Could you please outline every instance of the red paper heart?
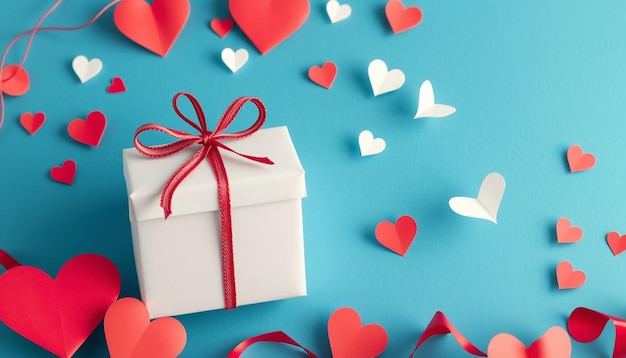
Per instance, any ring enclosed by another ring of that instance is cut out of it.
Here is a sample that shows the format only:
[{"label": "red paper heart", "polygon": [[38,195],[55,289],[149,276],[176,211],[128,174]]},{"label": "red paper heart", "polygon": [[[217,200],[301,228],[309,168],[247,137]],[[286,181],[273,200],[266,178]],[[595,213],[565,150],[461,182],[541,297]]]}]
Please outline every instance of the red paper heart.
[{"label": "red paper heart", "polygon": [[487,354],[488,358],[570,358],[572,349],[570,339],[566,331],[562,327],[554,326],[547,330],[545,334],[530,345],[528,349],[515,337],[509,334],[504,333],[494,336],[489,343]]},{"label": "red paper heart", "polygon": [[317,66],[313,66],[309,68],[308,73],[309,78],[315,83],[324,88],[329,89],[332,85],[336,77],[337,71],[336,65],[332,62],[325,62],[321,67]]},{"label": "red paper heart", "polygon": [[595,159],[594,155],[590,153],[584,154],[582,148],[577,145],[572,145],[567,152],[567,158],[571,173],[575,172],[584,171],[592,168],[595,164]]},{"label": "red paper heart", "polygon": [[26,131],[33,135],[41,128],[45,121],[45,114],[41,112],[38,112],[34,114],[27,112],[20,115],[20,123]]},{"label": "red paper heart", "polygon": [[556,271],[557,281],[559,289],[571,289],[580,287],[584,284],[586,280],[586,276],[584,272],[579,270],[574,271],[572,264],[566,261],[563,261],[558,264]]},{"label": "red paper heart", "polygon": [[78,119],[72,120],[68,125],[68,133],[71,138],[81,143],[92,146],[98,147],[103,136],[106,126],[106,117],[101,111],[93,111],[87,116],[86,120]]},{"label": "red paper heart", "polygon": [[229,10],[234,20],[244,33],[261,53],[265,54],[296,32],[304,23],[308,17],[310,10],[309,0],[229,0]]},{"label": "red paper heart", "polygon": [[104,320],[104,328],[108,347],[111,358],[172,357],[178,356],[184,349],[187,337],[185,329],[179,321],[170,317],[160,318],[150,322],[148,311],[142,302],[134,298],[122,298],[111,305],[107,311]]},{"label": "red paper heart", "polygon": [[571,222],[566,218],[560,218],[557,222],[556,228],[557,240],[558,243],[573,243],[578,241],[582,239],[583,235],[583,230],[579,227],[571,226]]},{"label": "red paper heart", "polygon": [[386,16],[393,32],[395,34],[408,30],[418,25],[422,19],[422,12],[420,8],[413,6],[406,8],[400,0],[390,0],[385,7]]},{"label": "red paper heart", "polygon": [[224,38],[229,34],[232,29],[234,24],[232,19],[228,18],[221,20],[217,18],[211,21],[210,24],[211,29],[216,33],[219,37]]},{"label": "red paper heart", "polygon": [[614,255],[616,256],[620,254],[625,251],[626,251],[626,235],[624,235],[620,236],[620,234],[616,232],[611,232],[607,235],[606,239],[609,246]]},{"label": "red paper heart", "polygon": [[0,320],[17,333],[43,348],[60,357],[68,357],[73,355],[103,319],[107,309],[118,297],[121,285],[120,275],[114,264],[103,256],[92,254],[85,254],[73,258],[63,265],[55,280],[38,268],[27,266],[17,266],[0,275]]},{"label": "red paper heart", "polygon": [[328,334],[333,358],[369,358],[378,356],[384,352],[388,342],[388,337],[386,331],[382,326],[375,324],[369,324],[365,326],[361,326],[361,319],[358,313],[354,310],[350,308],[340,308],[333,313],[328,322]]},{"label": "red paper heart", "polygon": [[0,76],[1,77],[0,88],[1,91],[8,95],[15,96],[20,96],[26,93],[29,89],[30,85],[30,81],[28,73],[25,68],[15,64],[11,64],[4,67]]},{"label": "red paper heart", "polygon": [[120,32],[133,41],[147,49],[161,56],[165,57],[182,31],[186,23],[190,13],[190,5],[188,0],[153,0],[151,4],[143,0],[124,0],[115,8],[114,15],[114,21],[116,26]]},{"label": "red paper heart", "polygon": [[390,250],[404,257],[414,239],[418,229],[417,224],[413,218],[409,216],[401,216],[394,224],[388,221],[381,222],[376,226],[375,233],[376,239],[384,246]]},{"label": "red paper heart", "polygon": [[75,178],[77,168],[76,163],[72,160],[66,160],[61,166],[57,166],[53,167],[50,171],[50,175],[52,179],[58,182],[70,185],[72,184]]},{"label": "red paper heart", "polygon": [[124,81],[119,77],[114,77],[111,82],[111,83],[112,84],[107,87],[107,91],[112,94],[121,93],[125,92],[126,91],[126,87]]}]

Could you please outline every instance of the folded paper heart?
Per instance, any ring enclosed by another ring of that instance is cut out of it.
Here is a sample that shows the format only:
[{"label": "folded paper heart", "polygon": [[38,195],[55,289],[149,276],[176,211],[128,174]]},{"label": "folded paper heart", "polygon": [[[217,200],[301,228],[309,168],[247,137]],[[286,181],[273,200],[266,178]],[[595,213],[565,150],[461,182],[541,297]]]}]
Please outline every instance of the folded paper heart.
[{"label": "folded paper heart", "polygon": [[387,333],[382,326],[375,324],[370,324],[363,326],[359,315],[355,310],[346,307],[336,310],[331,316],[328,322],[328,334],[333,358],[371,358],[376,357],[383,353],[386,348],[388,341]]},{"label": "folded paper heart", "polygon": [[399,0],[389,0],[385,8],[386,16],[393,32],[395,34],[408,30],[418,25],[422,19],[422,12],[420,8],[413,6],[405,8],[403,3]]},{"label": "folded paper heart", "polygon": [[41,347],[60,357],[69,357],[73,355],[103,319],[108,308],[118,297],[121,285],[120,275],[114,264],[103,256],[92,254],[84,254],[73,258],[63,265],[54,279],[38,268],[27,266],[13,267],[0,276],[0,320],[17,333]]},{"label": "folded paper heart", "polygon": [[375,235],[377,241],[390,250],[402,256],[405,255],[412,243],[417,233],[418,228],[417,224],[413,218],[409,216],[402,216],[396,220],[395,224],[388,221],[383,221],[376,226]]},{"label": "folded paper heart", "polygon": [[626,235],[624,235],[620,236],[620,234],[616,232],[611,232],[607,235],[606,239],[609,246],[615,257],[616,256],[620,254],[625,251],[626,251]]},{"label": "folded paper heart", "polygon": [[383,138],[374,138],[373,133],[368,130],[363,130],[359,135],[358,139],[361,155],[362,156],[367,156],[374,155],[380,153],[385,150],[386,144]]},{"label": "folded paper heart", "polygon": [[562,327],[554,326],[547,330],[544,335],[531,344],[528,348],[514,336],[504,333],[499,334],[493,337],[489,343],[487,351],[487,357],[492,358],[570,358],[572,351],[571,341],[566,331]]},{"label": "folded paper heart", "polygon": [[77,169],[76,163],[72,160],[66,160],[61,166],[57,166],[53,167],[50,171],[50,175],[52,179],[56,181],[64,184],[71,185],[74,181]]},{"label": "folded paper heart", "polygon": [[375,96],[394,91],[402,87],[405,82],[405,75],[401,70],[397,69],[389,70],[385,62],[380,59],[374,59],[368,66],[368,74],[373,92],[374,96]]},{"label": "folded paper heart", "polygon": [[429,117],[438,118],[446,117],[456,112],[456,108],[448,105],[440,104],[436,104],[432,85],[430,81],[426,80],[421,84],[418,100],[418,108],[416,113],[414,119]]},{"label": "folded paper heart", "polygon": [[319,66],[314,66],[310,67],[308,71],[308,75],[311,81],[326,89],[330,89],[336,77],[337,71],[337,67],[334,63],[329,61],[324,63],[321,67]]},{"label": "folded paper heart", "polygon": [[501,174],[495,172],[487,175],[481,185],[478,193],[477,198],[461,197],[454,197],[449,200],[449,207],[456,213],[463,216],[488,220],[497,223],[497,215],[499,208],[505,189],[506,184],[504,179]]},{"label": "folded paper heart", "polygon": [[326,5],[326,10],[330,20],[333,24],[346,19],[351,15],[351,9],[350,5],[345,4],[341,4],[336,0],[329,0]]},{"label": "folded paper heart", "polygon": [[178,356],[183,350],[186,344],[187,336],[184,326],[176,319],[169,317],[160,318],[150,322],[149,315],[144,303],[134,298],[122,298],[111,305],[106,312],[104,319],[104,327],[108,349],[111,358],[135,358],[150,357],[173,358]]},{"label": "folded paper heart", "polygon": [[72,120],[68,125],[68,133],[70,137],[78,142],[91,146],[98,147],[104,134],[106,127],[106,117],[101,111],[94,111],[88,114],[86,120],[78,119]]},{"label": "folded paper heart", "polygon": [[115,77],[111,80],[111,84],[107,87],[107,92],[111,93],[112,94],[122,93],[126,91],[126,87],[124,81],[119,77]]},{"label": "folded paper heart", "polygon": [[234,20],[248,38],[260,52],[261,54],[265,54],[295,33],[305,22],[308,17],[310,10],[310,5],[308,0],[260,0],[256,1],[242,0],[229,0],[229,10]]},{"label": "folded paper heart", "polygon": [[592,168],[595,164],[595,158],[593,154],[589,153],[584,153],[581,147],[577,145],[572,145],[567,152],[567,158],[571,173],[578,172],[588,170]]},{"label": "folded paper heart", "polygon": [[566,218],[560,218],[557,222],[556,226],[557,242],[560,243],[573,243],[578,241],[582,239],[583,235],[583,231],[580,227],[572,226],[570,221]]},{"label": "folded paper heart", "polygon": [[30,81],[28,73],[24,67],[14,64],[4,66],[0,75],[1,79],[0,86],[0,91],[5,94],[12,96],[20,96],[26,93],[29,89],[30,85]]},{"label": "folded paper heart", "polygon": [[230,48],[225,48],[221,53],[222,60],[226,66],[230,69],[232,73],[236,73],[244,64],[246,64],[249,58],[249,54],[247,50],[242,48],[234,51]]},{"label": "folded paper heart", "polygon": [[131,40],[145,48],[163,57],[167,55],[182,31],[188,19],[190,12],[190,5],[188,0],[153,0],[151,4],[143,0],[124,0],[115,8],[114,15],[114,22],[119,31]]},{"label": "folded paper heart", "polygon": [[584,272],[579,270],[575,270],[570,262],[566,261],[561,261],[556,268],[556,272],[558,287],[560,290],[567,289],[572,289],[580,287],[584,284],[586,280],[586,276]]},{"label": "folded paper heart", "polygon": [[27,112],[20,115],[20,123],[25,130],[32,135],[33,135],[42,127],[45,122],[46,118],[44,113],[38,112],[34,114]]},{"label": "folded paper heart", "polygon": [[210,24],[211,29],[216,33],[219,37],[224,38],[229,34],[232,29],[234,25],[233,20],[230,18],[226,18],[222,20],[217,18],[211,21]]},{"label": "folded paper heart", "polygon": [[79,80],[83,83],[87,82],[101,72],[103,65],[101,60],[97,58],[94,58],[90,60],[86,57],[81,54],[73,59],[72,63],[72,67]]}]

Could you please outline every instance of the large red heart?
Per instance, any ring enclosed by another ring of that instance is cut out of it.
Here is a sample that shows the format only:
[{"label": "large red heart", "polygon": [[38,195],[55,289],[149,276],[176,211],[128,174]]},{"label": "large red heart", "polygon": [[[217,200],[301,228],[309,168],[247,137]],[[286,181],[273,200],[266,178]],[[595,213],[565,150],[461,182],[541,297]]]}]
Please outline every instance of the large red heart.
[{"label": "large red heart", "polygon": [[1,91],[8,95],[15,96],[20,96],[26,93],[29,89],[30,85],[30,81],[28,73],[25,68],[15,64],[4,66],[0,75],[0,91]]},{"label": "large red heart", "polygon": [[188,0],[153,0],[151,4],[143,0],[124,0],[115,8],[114,15],[114,21],[116,26],[120,32],[133,41],[147,49],[161,56],[165,57],[182,31],[186,23],[190,13],[190,5]]},{"label": "large red heart", "polygon": [[487,357],[492,358],[570,358],[572,349],[571,342],[567,333],[562,327],[554,326],[547,330],[545,334],[530,345],[528,349],[515,337],[509,334],[504,333],[494,336],[489,343],[487,353]]},{"label": "large red heart", "polygon": [[114,264],[105,257],[94,254],[84,254],[73,258],[64,264],[54,279],[38,268],[27,266],[17,266],[0,275],[0,320],[13,330],[34,343],[60,357],[72,356],[102,320],[108,308],[118,297],[121,285],[120,275]]},{"label": "large red heart", "polygon": [[317,66],[313,66],[309,68],[308,75],[311,80],[318,85],[327,89],[330,89],[335,79],[337,72],[337,68],[334,63],[329,61],[324,63],[321,67]]},{"label": "large red heart", "polygon": [[149,315],[144,303],[134,298],[122,298],[111,305],[107,311],[104,320],[104,328],[109,352],[112,358],[122,357],[127,358],[156,357],[176,357],[183,351],[187,338],[185,329],[179,321],[170,317],[160,318],[150,322]]},{"label": "large red heart", "polygon": [[418,229],[417,224],[413,218],[409,216],[401,216],[394,224],[388,221],[381,222],[376,226],[375,233],[376,239],[384,246],[390,250],[404,257],[414,239]]},{"label": "large red heart", "polygon": [[328,334],[333,358],[370,358],[378,356],[384,352],[388,342],[388,337],[386,331],[382,326],[375,324],[361,325],[361,319],[359,315],[355,310],[346,307],[336,310],[331,316],[328,323]]},{"label": "large red heart", "polygon": [[422,19],[422,12],[420,8],[413,6],[406,8],[400,0],[390,0],[385,7],[386,16],[394,34],[406,31],[418,25]]},{"label": "large red heart", "polygon": [[563,261],[558,264],[556,271],[557,281],[559,289],[570,289],[577,288],[583,285],[586,280],[586,276],[584,272],[579,270],[574,270],[572,264],[567,261]]},{"label": "large red heart", "polygon": [[296,32],[304,23],[308,17],[310,10],[309,0],[229,0],[229,8],[231,15],[236,23],[255,46],[262,54],[265,54]]},{"label": "large red heart", "polygon": [[99,146],[106,127],[106,117],[101,111],[94,111],[89,114],[85,120],[79,119],[72,120],[68,125],[68,133],[71,138],[81,143],[95,147]]}]

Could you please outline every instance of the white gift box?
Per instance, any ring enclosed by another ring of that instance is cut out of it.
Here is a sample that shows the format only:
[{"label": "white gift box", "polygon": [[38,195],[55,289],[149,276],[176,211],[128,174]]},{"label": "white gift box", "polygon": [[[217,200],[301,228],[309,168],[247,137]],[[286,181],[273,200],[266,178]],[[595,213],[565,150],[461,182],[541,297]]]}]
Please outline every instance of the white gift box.
[{"label": "white gift box", "polygon": [[[127,187],[134,253],[141,295],[152,318],[190,313],[224,308],[221,247],[221,231],[216,178],[209,163],[205,160],[188,175],[175,191],[172,202],[172,214],[165,221],[159,198],[164,186],[175,170],[198,150],[199,146],[192,147],[170,156],[159,159],[144,157],[134,148],[123,150],[124,172]],[[232,210],[233,245],[237,304],[244,305],[306,295],[301,199],[306,196],[304,172],[286,127],[259,130],[247,138],[221,141],[239,153],[269,158],[275,165],[261,164],[220,149],[228,177]]]}]

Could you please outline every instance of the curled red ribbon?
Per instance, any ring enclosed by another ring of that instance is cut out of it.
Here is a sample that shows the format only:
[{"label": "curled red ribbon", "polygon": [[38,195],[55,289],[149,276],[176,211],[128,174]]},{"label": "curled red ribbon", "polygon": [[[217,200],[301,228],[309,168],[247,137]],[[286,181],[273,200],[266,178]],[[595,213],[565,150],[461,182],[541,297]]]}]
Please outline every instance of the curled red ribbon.
[{"label": "curled red ribbon", "polygon": [[420,346],[427,340],[436,335],[441,335],[452,334],[459,345],[462,348],[467,352],[476,356],[482,357],[486,357],[487,355],[475,346],[458,331],[442,312],[437,311],[429,324],[423,333],[409,358],[413,357]]},{"label": "curled red ribbon", "polygon": [[8,270],[14,267],[21,266],[19,262],[17,261],[10,255],[5,251],[1,249],[0,250],[0,265],[1,265],[6,269],[4,270]]},{"label": "curled red ribbon", "polygon": [[288,344],[297,347],[301,349],[305,352],[312,358],[318,358],[315,354],[298,343],[290,337],[285,333],[281,331],[272,332],[263,334],[253,337],[247,339],[243,341],[239,344],[228,354],[226,358],[239,358],[247,348],[256,343],[261,342],[272,342]]},{"label": "curled red ribbon", "polygon": [[594,341],[600,336],[608,322],[611,321],[615,327],[615,338],[612,358],[622,358],[626,357],[626,320],[586,308],[582,307],[578,307],[572,311],[568,319],[567,325],[570,336],[578,342],[587,343]]},{"label": "curled red ribbon", "polygon": [[[201,144],[199,150],[180,166],[170,178],[164,187],[161,195],[160,204],[164,211],[165,219],[171,214],[171,203],[174,192],[180,183],[205,159],[211,166],[216,177],[220,213],[222,261],[225,309],[236,308],[236,293],[233,250],[230,193],[227,174],[218,147],[250,160],[265,164],[274,164],[269,158],[250,156],[237,152],[219,141],[225,139],[240,139],[248,136],[259,130],[265,122],[266,116],[266,108],[258,98],[242,97],[235,100],[227,109],[222,116],[213,132],[207,130],[205,115],[197,99],[188,93],[180,92],[172,98],[173,107],[178,116],[200,133],[196,135],[154,124],[144,124],[137,129],[134,139],[134,144],[139,153],[147,157],[156,158],[170,156],[195,144]],[[238,132],[225,134],[223,133],[233,121],[241,109],[248,102],[255,104],[259,112],[258,118],[248,129]],[[180,140],[169,144],[156,146],[147,146],[139,141],[138,136],[142,133],[150,130],[155,130],[174,137]],[[194,109],[198,120],[198,125],[182,114],[178,107],[178,100],[180,96],[185,96],[191,103]]]}]

